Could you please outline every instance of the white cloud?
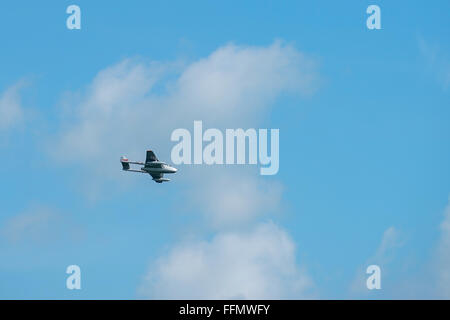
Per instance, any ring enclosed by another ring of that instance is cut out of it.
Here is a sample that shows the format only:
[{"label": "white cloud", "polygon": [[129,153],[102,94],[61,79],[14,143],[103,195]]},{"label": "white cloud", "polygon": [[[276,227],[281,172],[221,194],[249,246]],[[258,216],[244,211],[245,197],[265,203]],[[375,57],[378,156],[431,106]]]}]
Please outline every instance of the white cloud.
[{"label": "white cloud", "polygon": [[[423,265],[419,265],[419,268],[412,273],[406,273],[404,277],[398,278],[394,284],[391,279],[385,281],[389,268],[389,264],[395,257],[398,248],[403,246],[404,242],[401,238],[398,231],[392,227],[388,228],[384,233],[380,245],[373,256],[369,259],[363,267],[359,269],[351,287],[351,293],[356,295],[358,298],[366,296],[370,293],[366,288],[365,283],[368,276],[365,273],[365,267],[371,264],[376,264],[381,267],[382,275],[382,289],[383,298],[406,299],[450,299],[450,195],[448,203],[444,210],[444,217],[440,225],[441,234],[438,243],[431,251],[431,255],[432,259],[423,261]],[[406,265],[413,263],[415,264],[421,264],[414,260],[405,260]],[[389,289],[383,288],[383,283],[389,283]]]},{"label": "white cloud", "polygon": [[[142,158],[145,148],[154,148],[160,155],[169,157],[170,135],[173,129],[181,127],[191,129],[194,120],[203,120],[205,127],[257,127],[262,117],[266,115],[274,99],[283,92],[290,92],[307,94],[315,90],[317,76],[313,61],[291,46],[277,42],[267,47],[244,47],[230,44],[216,50],[210,56],[187,65],[177,73],[171,63],[153,63],[147,64],[132,60],[127,60],[101,71],[89,86],[86,94],[78,102],[64,101],[70,106],[71,112],[56,141],[51,141],[50,147],[55,157],[63,161],[81,164],[94,173],[106,177],[118,177],[122,173],[117,169],[118,157],[126,152],[129,157]],[[91,165],[100,161],[102,166]]]},{"label": "white cloud", "polygon": [[350,293],[354,295],[361,296],[376,292],[376,290],[372,291],[369,291],[366,286],[366,281],[369,275],[366,274],[366,270],[369,265],[377,265],[380,267],[382,276],[382,283],[388,273],[388,268],[389,264],[395,257],[396,250],[404,245],[404,242],[399,233],[392,225],[384,231],[379,246],[373,255],[365,262],[363,266],[359,267],[350,288]]},{"label": "white cloud", "polygon": [[284,91],[307,93],[314,91],[316,83],[316,76],[313,62],[291,46],[277,42],[268,47],[241,47],[230,45],[220,48],[214,52],[207,58],[196,62],[187,67],[178,80],[176,98],[182,103],[188,102],[190,108],[194,107],[197,115],[203,118],[206,112],[207,119],[217,125],[219,121],[228,124],[244,123],[270,105],[275,97]]},{"label": "white cloud", "polygon": [[160,258],[150,269],[138,294],[145,297],[163,299],[258,299],[307,298],[311,297],[312,282],[306,272],[298,267],[295,260],[295,247],[293,242],[283,230],[271,223],[264,223],[247,232],[226,232],[217,234],[211,241],[193,242],[178,245],[171,249],[166,256]]},{"label": "white cloud", "polygon": [[24,117],[24,113],[22,105],[21,106],[20,91],[24,85],[24,81],[19,81],[19,82],[9,87],[4,92],[0,94],[0,132],[5,131],[14,127],[22,122]]},{"label": "white cloud", "polygon": [[431,44],[424,39],[419,36],[418,41],[419,49],[421,53],[426,60],[428,68],[436,77],[442,86],[445,91],[450,87],[450,61],[449,57],[445,53],[440,46]]},{"label": "white cloud", "polygon": [[272,181],[267,181],[260,177],[241,172],[230,171],[227,173],[220,171],[212,177],[208,175],[203,178],[199,177],[201,184],[195,184],[195,188],[192,191],[191,199],[194,206],[202,208],[205,217],[210,224],[216,228],[224,228],[242,225],[266,214],[272,214],[280,211],[281,207],[282,187],[281,183]]},{"label": "white cloud", "polygon": [[13,244],[25,244],[48,243],[56,241],[59,241],[68,237],[77,238],[80,236],[80,229],[55,210],[45,207],[33,207],[17,215],[11,217],[2,223],[0,231],[0,235],[10,243]]},{"label": "white cloud", "polygon": [[387,228],[383,234],[381,242],[375,254],[371,259],[375,263],[382,264],[386,264],[392,260],[395,249],[400,247],[403,245],[403,241],[400,238],[399,232],[392,226]]}]

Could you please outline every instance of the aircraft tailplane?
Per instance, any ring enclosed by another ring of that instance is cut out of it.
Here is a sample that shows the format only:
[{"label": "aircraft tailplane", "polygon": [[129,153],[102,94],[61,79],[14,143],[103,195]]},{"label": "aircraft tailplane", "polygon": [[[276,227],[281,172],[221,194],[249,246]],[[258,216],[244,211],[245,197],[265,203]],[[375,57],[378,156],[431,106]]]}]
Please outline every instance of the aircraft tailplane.
[{"label": "aircraft tailplane", "polygon": [[121,157],[120,161],[122,165],[123,169],[124,170],[128,170],[130,169],[130,165],[127,158],[124,156],[122,157]]}]

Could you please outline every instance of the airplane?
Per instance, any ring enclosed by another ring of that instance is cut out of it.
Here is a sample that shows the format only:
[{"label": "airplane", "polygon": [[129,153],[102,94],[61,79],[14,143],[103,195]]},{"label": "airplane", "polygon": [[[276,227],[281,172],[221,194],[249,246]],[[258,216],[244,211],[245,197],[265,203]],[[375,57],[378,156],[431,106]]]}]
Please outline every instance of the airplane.
[{"label": "airplane", "polygon": [[[122,169],[125,171],[137,172],[150,174],[156,183],[160,183],[169,181],[171,180],[163,177],[164,173],[176,173],[177,169],[168,165],[164,162],[160,162],[152,150],[147,150],[146,155],[146,159],[145,163],[143,162],[129,161],[126,156],[121,157],[120,161],[122,165]],[[140,170],[130,169],[130,164],[142,165],[143,167],[140,168]]]}]

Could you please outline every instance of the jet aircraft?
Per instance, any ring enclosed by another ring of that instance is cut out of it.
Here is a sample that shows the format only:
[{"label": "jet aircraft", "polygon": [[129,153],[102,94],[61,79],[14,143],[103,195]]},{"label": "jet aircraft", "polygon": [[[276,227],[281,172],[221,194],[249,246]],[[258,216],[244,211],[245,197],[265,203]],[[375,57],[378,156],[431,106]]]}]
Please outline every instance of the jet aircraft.
[{"label": "jet aircraft", "polygon": [[[130,161],[124,156],[119,159],[122,165],[122,169],[125,171],[137,172],[150,174],[155,182],[160,183],[169,181],[171,180],[163,177],[164,173],[176,173],[177,169],[168,165],[165,163],[158,160],[156,156],[152,150],[147,150],[146,155],[146,159],[145,163],[143,162]],[[130,164],[141,165],[142,167],[138,170],[130,168]]]}]

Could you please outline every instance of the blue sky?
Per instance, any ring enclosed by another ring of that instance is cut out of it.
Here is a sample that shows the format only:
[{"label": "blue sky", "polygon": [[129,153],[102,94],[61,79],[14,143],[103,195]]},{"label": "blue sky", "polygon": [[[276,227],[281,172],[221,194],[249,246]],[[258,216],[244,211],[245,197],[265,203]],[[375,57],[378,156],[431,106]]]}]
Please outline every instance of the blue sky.
[{"label": "blue sky", "polygon": [[[132,1],[122,5],[104,1],[41,1],[37,2],[11,1],[0,4],[0,118],[0,149],[5,161],[0,170],[0,299],[70,299],[199,298],[450,298],[450,208],[450,147],[450,62],[448,1],[385,1],[321,2],[229,1],[225,3]],[[170,132],[179,126],[192,130],[193,120],[203,120],[205,127],[230,128],[280,128],[280,171],[274,176],[259,176],[256,166],[181,166],[170,182],[159,186],[146,176],[126,174],[120,171],[119,157],[124,154],[141,161],[147,148],[153,148],[161,159],[170,162]],[[367,265],[381,265],[383,289],[369,291],[365,286]],[[67,265],[79,264],[82,274],[82,290],[68,290],[65,286]],[[66,8],[73,3],[81,7],[81,30],[66,29]],[[366,7],[376,3],[381,9],[381,30],[366,29]],[[217,81],[207,81],[214,71]]]}]

